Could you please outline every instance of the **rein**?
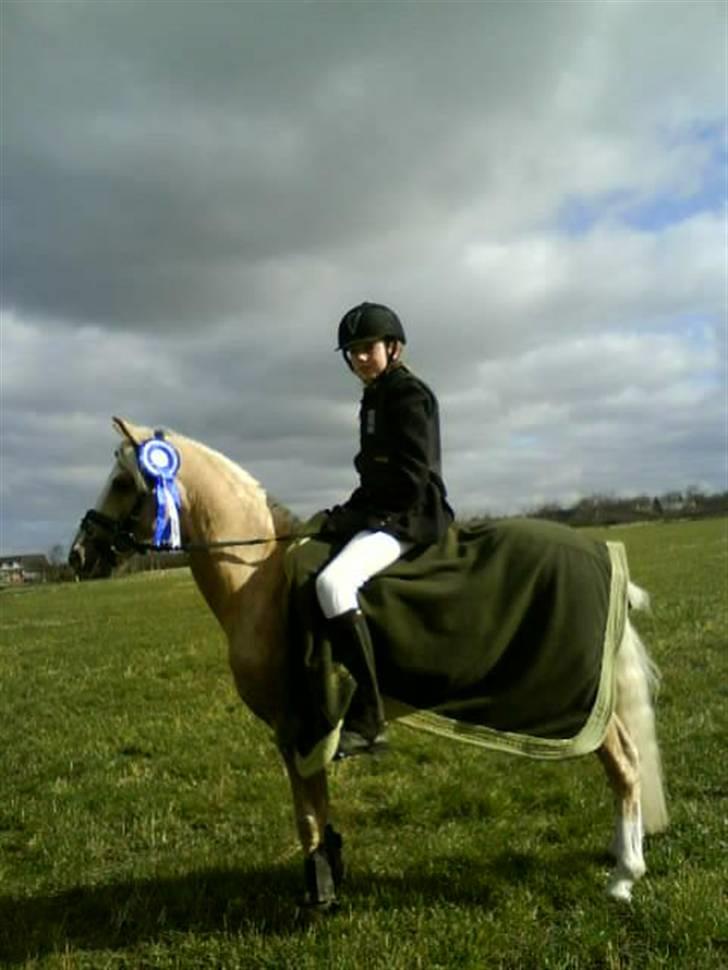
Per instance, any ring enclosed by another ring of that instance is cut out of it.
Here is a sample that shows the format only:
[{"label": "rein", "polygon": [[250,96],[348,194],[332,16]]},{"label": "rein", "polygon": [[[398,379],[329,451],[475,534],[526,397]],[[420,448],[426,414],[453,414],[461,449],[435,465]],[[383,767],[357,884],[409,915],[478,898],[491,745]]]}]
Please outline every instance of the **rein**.
[{"label": "rein", "polygon": [[[138,522],[143,504],[148,492],[138,494],[135,503],[127,516],[119,520],[93,509],[88,509],[81,521],[81,529],[87,533],[90,526],[96,526],[108,532],[108,552],[114,556],[132,551],[141,554],[152,552],[192,552],[220,548],[249,546],[321,536],[322,532],[306,533],[297,533],[242,539],[229,539],[206,542],[181,542],[173,543],[141,541],[132,533]],[[166,475],[172,482],[179,466],[179,455],[173,447],[168,445],[168,451],[163,455],[164,459],[171,455],[173,469],[170,476],[168,466],[164,466],[165,471],[161,471],[162,466],[158,464],[159,459],[145,460],[137,454],[137,462],[141,461],[140,471],[147,480],[150,473],[159,480]],[[146,444],[157,442],[165,442],[165,432],[158,429]],[[174,466],[174,455],[178,464]]]},{"label": "rein", "polygon": [[158,545],[148,542],[140,542],[132,537],[136,549],[141,552],[156,551],[192,551],[239,546],[249,546],[274,542],[280,542],[303,538],[314,538],[322,533],[293,533],[277,536],[243,539],[221,540],[204,543],[195,542],[191,543],[183,543],[174,549],[168,544]]},{"label": "rein", "polygon": [[168,544],[157,545],[152,542],[146,542],[136,539],[132,531],[135,516],[133,511],[125,520],[116,520],[94,509],[89,509],[82,519],[81,528],[87,530],[89,525],[99,526],[110,533],[112,551],[120,553],[132,550],[139,553],[174,551],[187,552],[238,546],[247,546],[305,538],[313,538],[319,536],[321,532],[307,533],[293,533],[268,537],[260,537],[244,539],[219,540],[210,542],[187,542],[175,547]]}]

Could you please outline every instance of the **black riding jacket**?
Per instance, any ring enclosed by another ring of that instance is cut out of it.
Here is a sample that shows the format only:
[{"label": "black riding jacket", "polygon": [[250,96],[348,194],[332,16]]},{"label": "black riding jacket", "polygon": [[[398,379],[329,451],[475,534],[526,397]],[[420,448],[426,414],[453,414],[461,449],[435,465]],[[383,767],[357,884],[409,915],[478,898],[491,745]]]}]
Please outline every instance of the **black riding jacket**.
[{"label": "black riding jacket", "polygon": [[440,539],[454,518],[446,499],[446,491],[441,475],[441,453],[438,402],[429,387],[402,364],[396,364],[364,388],[360,409],[360,450],[354,461],[361,483],[345,504],[333,510],[329,522],[330,531],[352,535],[361,528],[377,529],[419,544],[429,544]]}]

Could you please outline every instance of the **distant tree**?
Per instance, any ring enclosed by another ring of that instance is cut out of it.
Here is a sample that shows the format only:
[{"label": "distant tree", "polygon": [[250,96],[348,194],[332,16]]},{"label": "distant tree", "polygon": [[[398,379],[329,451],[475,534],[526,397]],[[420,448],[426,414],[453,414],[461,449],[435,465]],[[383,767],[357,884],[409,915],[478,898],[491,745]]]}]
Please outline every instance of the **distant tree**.
[{"label": "distant tree", "polygon": [[51,565],[57,566],[65,564],[67,560],[67,557],[65,549],[63,545],[59,543],[52,545],[49,551],[47,557]]},{"label": "distant tree", "polygon": [[685,492],[685,501],[686,507],[693,511],[699,508],[703,503],[706,496],[704,490],[698,485],[693,484],[688,487]]},{"label": "distant tree", "polygon": [[73,571],[69,565],[67,559],[67,550],[62,544],[58,543],[52,546],[48,552],[47,557],[48,564],[45,574],[47,580],[53,582],[70,581],[75,578]]}]

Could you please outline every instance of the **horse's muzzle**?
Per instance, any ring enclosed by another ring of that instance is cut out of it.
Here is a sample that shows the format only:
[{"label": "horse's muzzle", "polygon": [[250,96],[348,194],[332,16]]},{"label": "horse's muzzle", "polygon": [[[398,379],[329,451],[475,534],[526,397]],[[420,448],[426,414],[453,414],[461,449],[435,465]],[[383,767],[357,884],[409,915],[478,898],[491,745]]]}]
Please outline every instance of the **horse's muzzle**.
[{"label": "horse's muzzle", "polygon": [[110,576],[116,563],[116,555],[107,543],[98,541],[83,533],[74,542],[69,553],[68,561],[76,576],[80,579],[106,578]]}]

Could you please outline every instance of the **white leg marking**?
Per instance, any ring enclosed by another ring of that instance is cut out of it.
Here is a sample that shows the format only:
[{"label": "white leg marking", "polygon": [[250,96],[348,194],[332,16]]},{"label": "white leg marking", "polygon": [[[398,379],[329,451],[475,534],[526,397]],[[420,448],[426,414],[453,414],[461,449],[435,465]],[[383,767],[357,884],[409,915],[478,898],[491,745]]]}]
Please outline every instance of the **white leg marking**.
[{"label": "white leg marking", "polygon": [[641,813],[638,801],[636,806],[632,806],[631,818],[625,816],[620,806],[612,849],[617,863],[610,876],[607,888],[608,895],[619,901],[629,901],[631,897],[632,885],[647,872],[643,854],[643,835]]}]

